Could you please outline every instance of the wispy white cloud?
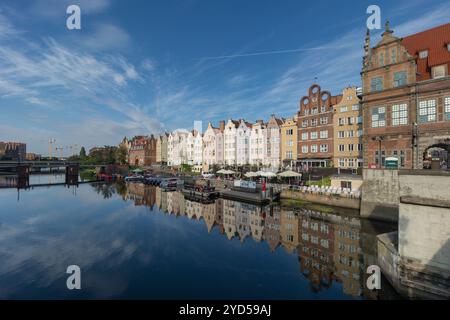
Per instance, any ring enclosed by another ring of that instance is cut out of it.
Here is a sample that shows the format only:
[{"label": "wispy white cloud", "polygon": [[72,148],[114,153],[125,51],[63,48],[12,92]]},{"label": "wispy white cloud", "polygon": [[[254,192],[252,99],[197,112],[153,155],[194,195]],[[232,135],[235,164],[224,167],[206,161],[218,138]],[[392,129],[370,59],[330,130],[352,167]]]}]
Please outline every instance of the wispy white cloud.
[{"label": "wispy white cloud", "polygon": [[92,33],[83,33],[79,35],[82,44],[88,48],[101,51],[106,50],[111,50],[124,49],[129,47],[131,43],[131,38],[128,33],[121,28],[116,25],[106,23],[102,23],[97,25]]},{"label": "wispy white cloud", "polygon": [[[117,140],[125,134],[160,132],[163,125],[145,111],[145,107],[134,102],[133,92],[129,84],[142,85],[144,81],[136,67],[121,55],[97,55],[79,48],[68,47],[52,38],[45,39],[43,42],[29,41],[25,38],[21,39],[25,45],[18,46],[16,42],[0,38],[0,97],[21,99],[26,103],[37,106],[44,106],[50,103],[56,104],[61,115],[84,104],[94,106],[94,112],[89,115],[77,115],[98,120],[102,112],[109,109],[120,115],[124,119],[120,122],[99,120],[98,122],[86,121],[79,123],[77,128],[72,131],[61,127],[61,132],[66,130],[82,141],[88,141],[93,144],[97,144],[103,140],[111,143],[113,136]],[[22,128],[22,136],[34,136],[29,128]],[[0,19],[0,30],[5,24],[6,19]],[[53,122],[51,126],[56,127]]]},{"label": "wispy white cloud", "polygon": [[150,72],[154,70],[155,68],[155,62],[151,59],[149,58],[147,58],[143,60],[141,64],[142,69],[143,69]]},{"label": "wispy white cloud", "polygon": [[432,8],[427,12],[418,17],[409,20],[393,27],[395,32],[398,36],[402,37],[422,31],[438,26],[444,23],[448,23],[450,20],[450,7],[448,3]]},{"label": "wispy white cloud", "polygon": [[215,56],[204,57],[199,59],[200,60],[211,60],[228,59],[248,57],[252,57],[270,55],[285,54],[289,53],[308,52],[313,51],[328,50],[335,49],[335,47],[323,46],[321,47],[300,48],[294,49],[288,49],[278,50],[266,51],[254,52],[238,54],[227,55]]},{"label": "wispy white cloud", "polygon": [[[192,118],[200,116],[205,120],[217,119],[220,115],[226,118],[237,117],[245,117],[253,121],[255,116],[269,115],[275,111],[289,117],[297,111],[300,98],[307,93],[308,88],[315,82],[319,83],[324,90],[329,90],[334,94],[339,94],[344,87],[351,85],[360,85],[360,74],[363,52],[365,25],[351,29],[345,33],[326,40],[314,46],[305,45],[303,49],[263,51],[259,52],[252,52],[241,50],[235,54],[212,56],[202,58],[194,67],[198,68],[198,72],[190,70],[192,78],[213,76],[216,71],[237,61],[241,69],[245,68],[246,61],[250,61],[254,58],[262,59],[266,56],[277,55],[287,55],[294,56],[293,63],[284,70],[273,68],[275,76],[267,78],[262,84],[256,76],[250,81],[244,81],[240,73],[227,78],[225,82],[212,85],[207,88],[201,88],[192,85],[193,81],[181,91],[176,88],[167,94],[172,98],[178,96],[182,107],[183,113],[172,112],[171,118],[175,122],[181,124],[187,113]],[[399,37],[411,34],[445,23],[449,23],[450,7],[445,5],[429,7],[420,17],[406,16],[402,6],[392,11],[391,15],[404,22],[396,25],[395,21],[391,21],[391,25]],[[380,32],[372,34],[372,46],[378,41]],[[225,90],[224,84],[228,84],[232,90]]]}]

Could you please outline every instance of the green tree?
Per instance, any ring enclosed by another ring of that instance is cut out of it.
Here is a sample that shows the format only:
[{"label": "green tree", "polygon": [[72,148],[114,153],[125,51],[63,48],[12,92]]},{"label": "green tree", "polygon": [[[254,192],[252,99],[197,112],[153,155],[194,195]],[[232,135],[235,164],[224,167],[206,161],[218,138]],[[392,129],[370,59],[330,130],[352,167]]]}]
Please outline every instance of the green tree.
[{"label": "green tree", "polygon": [[120,147],[116,149],[116,152],[115,157],[116,163],[123,165],[127,163],[127,149],[125,146],[121,145],[122,146],[118,146]]},{"label": "green tree", "polygon": [[80,152],[79,154],[81,159],[84,159],[86,156],[86,151],[84,147],[81,147]]}]

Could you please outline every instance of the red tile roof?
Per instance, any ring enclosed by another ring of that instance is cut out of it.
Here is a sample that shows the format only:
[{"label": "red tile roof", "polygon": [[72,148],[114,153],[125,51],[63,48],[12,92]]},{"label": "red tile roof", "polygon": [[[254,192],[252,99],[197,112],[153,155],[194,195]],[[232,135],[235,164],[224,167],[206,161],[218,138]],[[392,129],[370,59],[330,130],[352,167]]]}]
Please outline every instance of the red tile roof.
[{"label": "red tile roof", "polygon": [[[447,64],[449,71],[450,69],[450,53],[447,48],[447,46],[450,42],[450,23],[449,23],[427,30],[402,38],[402,43],[411,55],[416,58],[419,76],[418,77],[418,81],[431,79],[431,67]],[[428,57],[421,59],[418,57],[419,51],[428,50]]]}]

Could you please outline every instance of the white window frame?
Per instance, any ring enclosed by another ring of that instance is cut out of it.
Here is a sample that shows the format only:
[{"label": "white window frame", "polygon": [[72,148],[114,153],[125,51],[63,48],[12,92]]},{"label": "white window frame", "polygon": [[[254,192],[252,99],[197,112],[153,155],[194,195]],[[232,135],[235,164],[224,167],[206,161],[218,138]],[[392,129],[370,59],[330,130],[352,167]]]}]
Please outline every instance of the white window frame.
[{"label": "white window frame", "polygon": [[328,137],[328,130],[323,130],[325,131],[320,131],[320,139],[327,139]]},{"label": "white window frame", "polygon": [[[385,127],[386,125],[386,107],[376,107],[372,109],[371,120],[371,126],[372,128]],[[373,110],[377,109],[375,110],[377,110],[376,114],[373,113]],[[382,119],[380,121],[380,115],[383,115]]]},{"label": "white window frame", "polygon": [[[433,79],[435,79],[442,78],[446,76],[446,66],[444,65],[440,65],[432,68],[432,75]],[[436,74],[439,69],[441,71],[440,74],[436,75]]]},{"label": "white window frame", "polygon": [[393,126],[406,125],[408,124],[408,111],[407,104],[405,103],[403,104],[393,105],[392,108],[392,124]]},{"label": "white window frame", "polygon": [[303,132],[302,135],[302,137],[301,137],[303,141],[308,140],[308,132]]},{"label": "white window frame", "polygon": [[450,97],[445,97],[444,100],[444,120],[450,120]]},{"label": "white window frame", "polygon": [[419,118],[421,123],[434,122],[437,120],[437,108],[436,101],[435,99],[432,99],[428,100],[424,100],[419,102]]},{"label": "white window frame", "polygon": [[423,50],[419,52],[419,58],[422,59],[427,58],[428,56],[428,50]]}]

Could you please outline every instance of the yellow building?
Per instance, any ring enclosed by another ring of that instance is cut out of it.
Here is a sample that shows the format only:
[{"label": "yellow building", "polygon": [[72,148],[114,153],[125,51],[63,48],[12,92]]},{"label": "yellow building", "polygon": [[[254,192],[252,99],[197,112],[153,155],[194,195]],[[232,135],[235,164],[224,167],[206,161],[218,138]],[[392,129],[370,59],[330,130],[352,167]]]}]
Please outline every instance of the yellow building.
[{"label": "yellow building", "polygon": [[362,112],[359,98],[357,94],[357,87],[348,87],[343,90],[343,97],[340,103],[334,106],[334,155],[333,160],[335,168],[336,167],[349,169],[362,167],[362,150],[363,146],[362,141]]},{"label": "yellow building", "polygon": [[298,131],[297,122],[296,118],[290,118],[285,121],[281,126],[281,158],[283,167],[291,167],[296,162],[297,158]]}]

